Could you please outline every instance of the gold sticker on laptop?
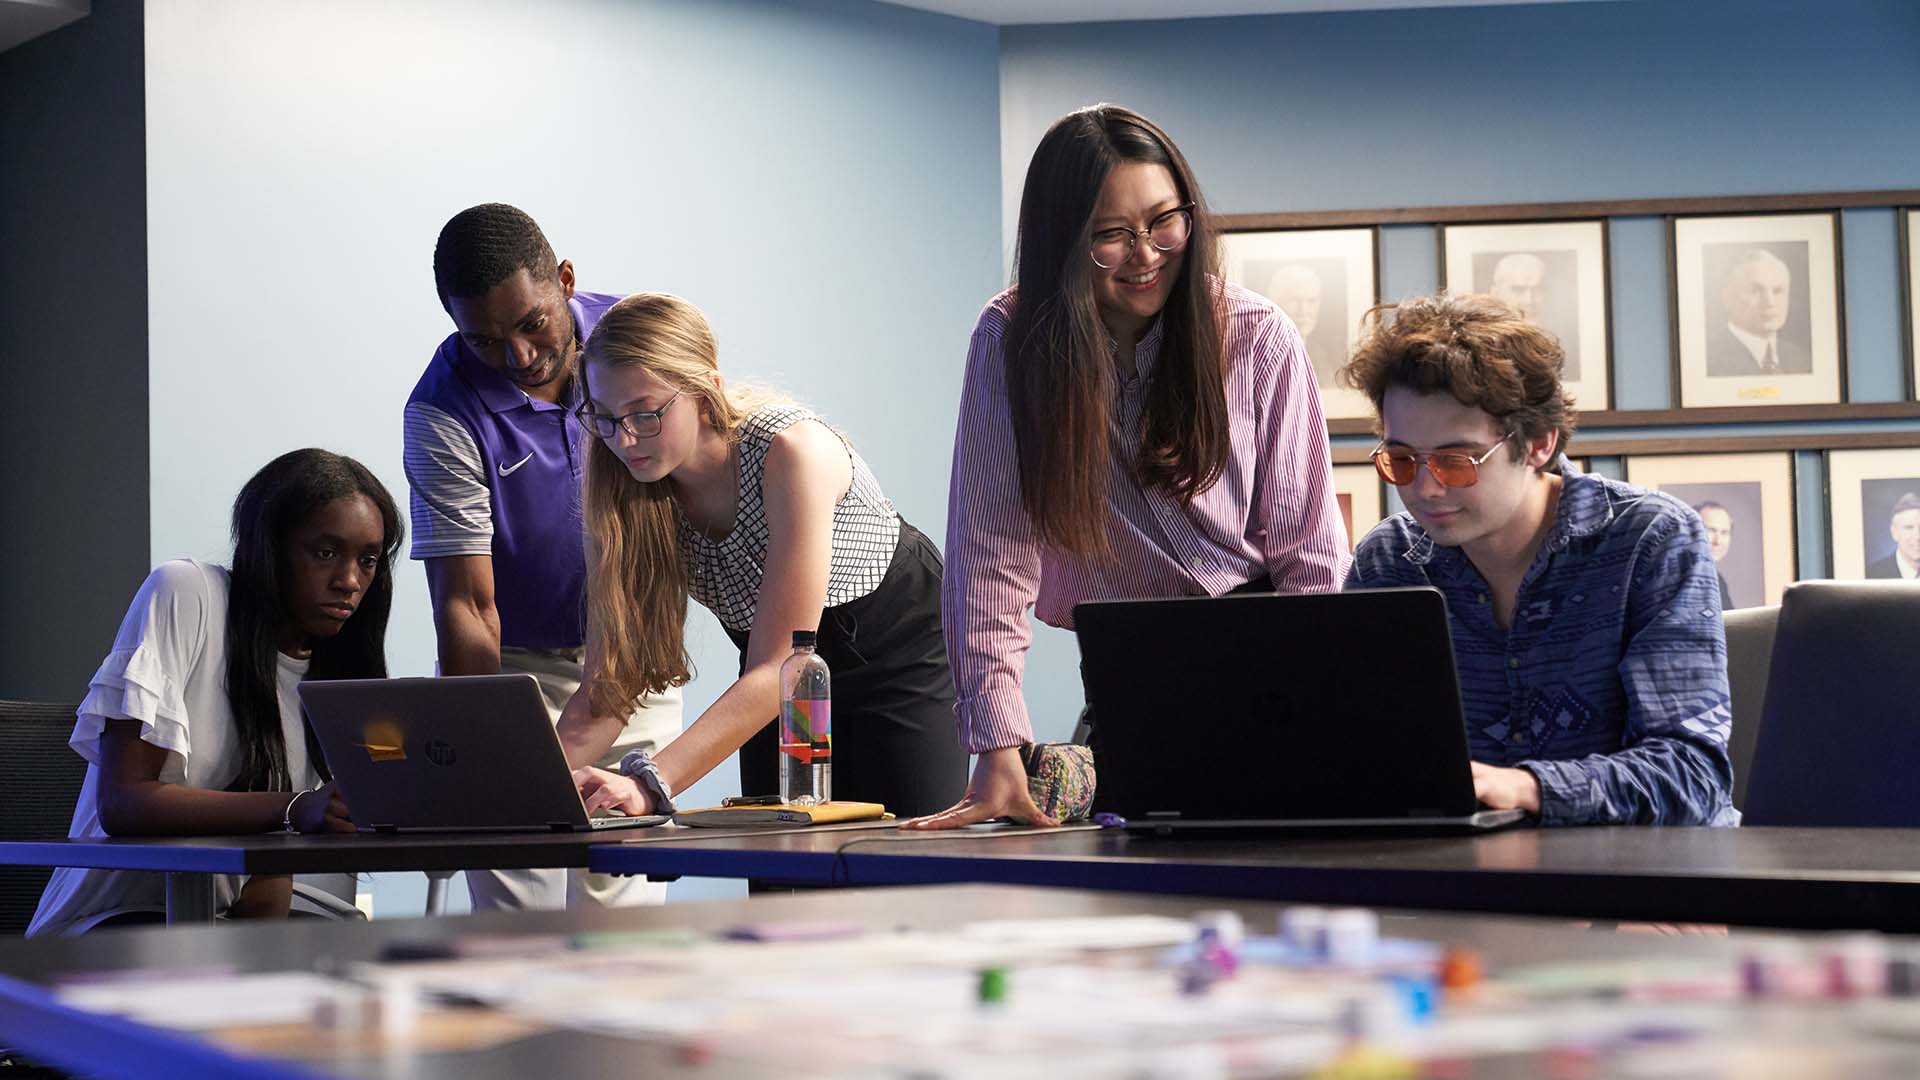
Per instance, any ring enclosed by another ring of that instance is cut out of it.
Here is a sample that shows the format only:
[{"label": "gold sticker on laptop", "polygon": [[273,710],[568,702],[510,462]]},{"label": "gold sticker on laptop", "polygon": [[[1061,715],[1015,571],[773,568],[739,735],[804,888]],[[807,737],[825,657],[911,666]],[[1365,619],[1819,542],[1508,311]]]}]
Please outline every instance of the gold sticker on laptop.
[{"label": "gold sticker on laptop", "polygon": [[355,744],[367,750],[370,759],[374,762],[404,761],[407,756],[404,749],[402,732],[399,725],[390,721],[375,720],[366,724],[362,732],[362,739]]}]

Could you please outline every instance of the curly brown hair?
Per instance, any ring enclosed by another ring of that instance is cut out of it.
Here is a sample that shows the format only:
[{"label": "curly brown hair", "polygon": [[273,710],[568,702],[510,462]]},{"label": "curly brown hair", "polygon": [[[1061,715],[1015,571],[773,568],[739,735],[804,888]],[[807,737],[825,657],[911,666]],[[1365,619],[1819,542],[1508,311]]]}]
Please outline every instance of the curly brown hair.
[{"label": "curly brown hair", "polygon": [[1344,384],[1367,394],[1376,411],[1376,427],[1385,392],[1395,385],[1423,394],[1444,391],[1463,404],[1484,410],[1502,430],[1515,437],[1508,450],[1515,461],[1525,457],[1527,443],[1549,432],[1557,433],[1556,451],[1564,452],[1575,428],[1574,403],[1560,384],[1566,354],[1555,338],[1505,302],[1488,295],[1450,295],[1443,292],[1370,308],[1363,321],[1369,326],[1339,376]]}]

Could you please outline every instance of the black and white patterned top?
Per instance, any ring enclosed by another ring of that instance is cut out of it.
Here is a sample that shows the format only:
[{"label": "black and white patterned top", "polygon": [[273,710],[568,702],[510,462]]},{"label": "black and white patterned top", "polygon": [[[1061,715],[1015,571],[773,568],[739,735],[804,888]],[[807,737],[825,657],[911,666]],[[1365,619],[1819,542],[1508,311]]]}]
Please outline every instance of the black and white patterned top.
[{"label": "black and white patterned top", "polygon": [[[766,456],[775,436],[797,422],[820,419],[803,406],[783,402],[758,409],[743,422],[739,442],[739,493],[734,527],[723,539],[715,541],[693,526],[675,505],[679,544],[688,569],[690,596],[708,608],[731,630],[750,631],[767,556],[769,535],[762,490]],[[830,607],[864,597],[879,587],[889,567],[900,533],[901,518],[861,457],[835,429],[852,462],[850,489],[834,509],[831,564],[826,605]]]}]

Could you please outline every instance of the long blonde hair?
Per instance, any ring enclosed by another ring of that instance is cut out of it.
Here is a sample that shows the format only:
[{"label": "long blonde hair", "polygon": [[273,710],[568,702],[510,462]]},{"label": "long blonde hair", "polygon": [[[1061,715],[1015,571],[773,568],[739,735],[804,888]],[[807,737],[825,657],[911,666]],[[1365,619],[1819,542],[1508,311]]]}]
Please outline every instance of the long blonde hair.
[{"label": "long blonde hair", "polygon": [[[692,664],[684,643],[689,579],[679,547],[672,489],[668,480],[642,484],[603,439],[589,439],[583,494],[586,545],[588,638],[595,643],[588,698],[595,715],[626,715],[638,697],[688,682]],[[584,347],[580,372],[585,401],[587,364],[634,365],[678,390],[684,404],[698,407],[704,424],[734,442],[745,419],[776,396],[756,388],[726,389],[717,377],[717,347],[711,328],[697,307],[679,297],[658,292],[628,295],[605,312]]]}]

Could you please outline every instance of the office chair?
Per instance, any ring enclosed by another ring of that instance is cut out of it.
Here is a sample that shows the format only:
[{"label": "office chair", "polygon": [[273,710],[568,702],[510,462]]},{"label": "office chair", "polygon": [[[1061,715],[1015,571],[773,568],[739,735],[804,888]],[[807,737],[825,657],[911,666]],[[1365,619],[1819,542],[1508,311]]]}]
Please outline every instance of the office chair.
[{"label": "office chair", "polygon": [[[86,762],[66,745],[75,725],[75,705],[0,699],[0,794],[0,841],[33,841],[65,838],[86,771]],[[26,931],[52,870],[45,867],[0,867],[0,935],[20,935]]]},{"label": "office chair", "polygon": [[1763,712],[1745,796],[1744,823],[1752,826],[1920,827],[1920,664],[1913,655],[1920,646],[1920,586],[1900,581],[1845,582],[1815,581],[1791,585],[1781,606]]}]

